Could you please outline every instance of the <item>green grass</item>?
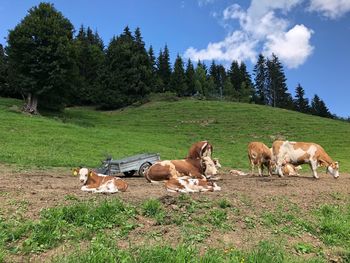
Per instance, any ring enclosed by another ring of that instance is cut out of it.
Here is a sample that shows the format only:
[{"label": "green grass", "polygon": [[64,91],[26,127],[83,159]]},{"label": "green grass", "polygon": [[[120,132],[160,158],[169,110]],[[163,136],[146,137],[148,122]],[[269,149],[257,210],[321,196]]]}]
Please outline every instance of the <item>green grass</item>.
[{"label": "green grass", "polygon": [[119,158],[143,152],[159,152],[162,159],[173,159],[185,157],[190,146],[195,141],[207,139],[214,145],[214,156],[220,158],[220,162],[226,167],[243,168],[248,169],[248,163],[246,151],[247,145],[250,141],[261,141],[269,145],[279,136],[289,140],[316,142],[323,146],[332,158],[340,162],[341,171],[350,171],[350,165],[347,161],[350,150],[350,137],[343,134],[350,134],[350,124],[345,122],[337,121],[264,106],[229,102],[211,101],[183,100],[172,102],[152,102],[139,107],[130,107],[123,110],[108,112],[96,111],[90,108],[69,108],[60,114],[49,114],[31,117],[14,110],[20,107],[21,102],[17,100],[0,98],[0,139],[1,147],[0,162],[26,166],[51,167],[57,166],[66,167],[74,167],[79,165],[96,166],[109,154],[115,158]]}]

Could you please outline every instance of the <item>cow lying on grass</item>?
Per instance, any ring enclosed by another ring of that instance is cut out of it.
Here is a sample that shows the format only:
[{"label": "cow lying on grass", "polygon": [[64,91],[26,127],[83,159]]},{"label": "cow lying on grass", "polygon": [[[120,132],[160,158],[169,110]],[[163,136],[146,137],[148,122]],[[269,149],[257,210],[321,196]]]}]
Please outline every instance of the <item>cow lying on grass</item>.
[{"label": "cow lying on grass", "polygon": [[87,191],[97,193],[115,193],[120,191],[125,192],[128,187],[127,183],[118,177],[102,175],[95,172],[86,168],[78,168],[73,170],[73,175],[79,175],[79,181],[84,184],[81,188],[82,191]]},{"label": "cow lying on grass", "polygon": [[329,173],[335,178],[339,177],[339,166],[338,162],[333,161],[330,157],[321,146],[315,143],[299,142],[279,141],[275,141],[272,147],[273,151],[273,155],[276,163],[276,169],[279,176],[284,176],[282,168],[285,162],[290,163],[295,165],[306,164],[310,164],[313,174],[314,178],[319,178],[316,170],[318,166],[322,166],[326,167],[328,173]]},{"label": "cow lying on grass", "polygon": [[172,178],[176,178],[186,176],[198,179],[204,179],[209,178],[217,174],[217,169],[215,164],[213,160],[209,157],[203,157],[199,159],[168,160],[164,161],[160,161],[154,164],[149,168],[145,174],[145,177],[149,182],[166,181]]},{"label": "cow lying on grass", "polygon": [[168,192],[174,192],[191,193],[195,192],[220,191],[221,189],[216,183],[211,181],[207,181],[206,179],[197,179],[186,177],[181,177],[177,178],[172,178],[167,181],[166,180],[165,186]]}]

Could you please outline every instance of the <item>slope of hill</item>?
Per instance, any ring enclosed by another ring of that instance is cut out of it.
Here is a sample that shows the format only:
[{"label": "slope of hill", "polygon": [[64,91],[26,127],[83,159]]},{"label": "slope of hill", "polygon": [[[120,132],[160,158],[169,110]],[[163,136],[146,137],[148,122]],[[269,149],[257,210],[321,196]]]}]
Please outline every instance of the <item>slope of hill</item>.
[{"label": "slope of hill", "polygon": [[342,122],[264,106],[238,103],[213,101],[184,100],[173,102],[152,102],[139,107],[132,107],[121,110],[108,112],[102,112],[87,108],[68,108],[63,113],[56,116],[49,115],[32,117],[21,113],[17,110],[22,101],[1,98],[0,103],[0,141],[1,145],[0,162],[28,166],[52,166],[73,167],[78,165],[97,166],[109,153],[114,159],[142,152],[159,152],[162,159],[172,159],[185,157],[189,146],[195,141],[207,139],[214,145],[214,156],[220,158],[222,166],[247,169],[248,165],[246,150],[247,144],[251,141],[261,141],[269,145],[277,138],[282,138],[295,141],[310,141],[318,143],[323,146],[332,158],[339,161],[342,171],[350,171],[350,165],[345,161],[350,152],[350,137],[345,135],[350,134],[350,124]]}]

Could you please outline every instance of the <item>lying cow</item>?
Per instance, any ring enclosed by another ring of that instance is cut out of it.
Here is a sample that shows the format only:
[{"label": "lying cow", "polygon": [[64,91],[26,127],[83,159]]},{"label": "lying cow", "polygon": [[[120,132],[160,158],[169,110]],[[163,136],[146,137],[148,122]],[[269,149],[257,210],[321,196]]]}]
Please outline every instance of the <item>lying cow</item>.
[{"label": "lying cow", "polygon": [[190,159],[197,159],[203,157],[211,157],[213,150],[213,146],[207,141],[201,141],[195,143],[191,146],[187,157],[185,158]]},{"label": "lying cow", "polygon": [[282,166],[287,162],[292,164],[297,165],[309,163],[312,170],[314,178],[319,178],[316,170],[318,166],[325,166],[328,172],[335,178],[339,177],[339,166],[338,162],[334,162],[325,151],[321,146],[315,143],[299,142],[279,141],[275,141],[272,147],[274,158],[275,163],[276,161],[276,169],[279,176],[283,176]]},{"label": "lying cow", "polygon": [[303,168],[300,165],[296,166],[290,163],[286,163],[286,164],[282,166],[282,171],[285,177],[286,176],[294,176],[299,175],[298,171]]},{"label": "lying cow", "polygon": [[185,176],[193,177],[199,179],[204,179],[209,178],[217,174],[217,169],[213,160],[209,157],[203,157],[200,159],[193,159],[173,160],[169,160],[161,161],[157,162],[150,167],[145,173],[145,177],[149,182],[164,181],[174,178]]},{"label": "lying cow", "polygon": [[264,143],[260,142],[250,142],[248,146],[248,157],[250,162],[251,168],[251,175],[252,173],[253,175],[255,166],[258,166],[258,172],[259,176],[262,176],[264,167],[265,166],[267,167],[269,176],[271,176],[271,169],[270,164],[271,166],[272,153],[270,149]]},{"label": "lying cow", "polygon": [[167,191],[172,192],[180,192],[184,193],[195,192],[219,191],[220,191],[221,187],[217,186],[216,182],[208,181],[205,179],[197,179],[185,177],[181,177],[179,178],[172,178],[168,180],[165,184]]},{"label": "lying cow", "polygon": [[73,170],[73,175],[79,175],[80,182],[84,184],[81,188],[82,191],[88,191],[98,193],[115,193],[119,191],[125,192],[128,187],[127,183],[118,177],[102,175],[95,172],[86,168],[78,168]]}]

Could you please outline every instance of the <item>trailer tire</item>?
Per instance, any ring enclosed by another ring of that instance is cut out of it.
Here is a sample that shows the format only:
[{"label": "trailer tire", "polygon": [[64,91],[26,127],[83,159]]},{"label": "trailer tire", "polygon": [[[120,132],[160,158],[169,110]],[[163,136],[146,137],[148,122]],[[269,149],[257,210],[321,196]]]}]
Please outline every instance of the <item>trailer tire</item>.
[{"label": "trailer tire", "polygon": [[130,171],[124,172],[123,173],[125,177],[130,177],[134,175],[135,174],[135,170]]},{"label": "trailer tire", "polygon": [[152,163],[146,162],[142,164],[139,169],[138,174],[143,177],[145,177],[145,172],[150,168],[151,164]]}]

